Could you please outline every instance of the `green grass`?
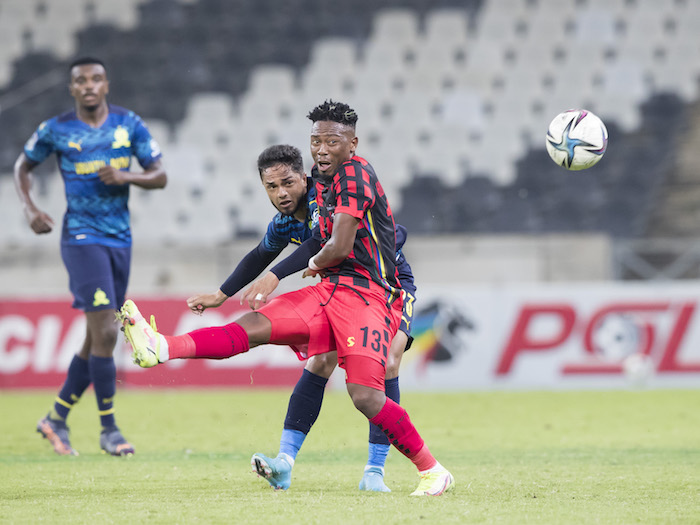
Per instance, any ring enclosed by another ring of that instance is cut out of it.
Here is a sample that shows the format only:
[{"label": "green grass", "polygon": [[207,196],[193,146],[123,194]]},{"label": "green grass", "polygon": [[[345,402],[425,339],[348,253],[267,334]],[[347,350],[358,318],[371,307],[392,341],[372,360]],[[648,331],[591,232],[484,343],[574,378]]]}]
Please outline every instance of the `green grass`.
[{"label": "green grass", "polygon": [[418,481],[413,465],[393,450],[387,464],[387,482],[394,492],[387,494],[362,493],[356,490],[366,458],[367,423],[342,392],[327,393],[321,416],[297,458],[291,490],[277,493],[250,471],[249,460],[253,452],[276,453],[289,391],[187,391],[120,391],[116,402],[120,427],[138,450],[132,458],[114,458],[99,454],[98,427],[94,397],[88,392],[69,419],[74,447],[82,453],[79,457],[57,457],[34,430],[35,422],[49,408],[54,392],[23,394],[0,392],[0,523],[253,523],[276,524],[316,523],[326,525],[341,523],[504,523],[561,524],[700,523],[700,391],[662,391],[405,394],[401,400],[436,457],[455,474],[457,490],[440,498],[409,498]]}]

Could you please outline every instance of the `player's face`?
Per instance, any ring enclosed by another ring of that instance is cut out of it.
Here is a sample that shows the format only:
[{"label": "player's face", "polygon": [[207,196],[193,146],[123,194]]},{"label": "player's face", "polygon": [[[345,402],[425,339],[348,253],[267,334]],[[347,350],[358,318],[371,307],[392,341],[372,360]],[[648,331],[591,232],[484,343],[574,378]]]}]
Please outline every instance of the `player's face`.
[{"label": "player's face", "polygon": [[109,91],[109,82],[104,67],[98,64],[86,64],[73,67],[71,71],[70,93],[81,107],[89,110],[93,110],[100,106],[105,100],[106,95]]},{"label": "player's face", "polygon": [[312,127],[310,144],[312,157],[321,176],[333,177],[343,163],[351,159],[354,155],[358,140],[352,128],[344,124],[330,121],[319,121],[314,123]]},{"label": "player's face", "polygon": [[263,170],[262,177],[262,182],[270,200],[277,210],[286,215],[293,215],[303,207],[305,197],[307,189],[307,181],[305,173],[294,172],[290,166],[283,164],[278,164]]}]

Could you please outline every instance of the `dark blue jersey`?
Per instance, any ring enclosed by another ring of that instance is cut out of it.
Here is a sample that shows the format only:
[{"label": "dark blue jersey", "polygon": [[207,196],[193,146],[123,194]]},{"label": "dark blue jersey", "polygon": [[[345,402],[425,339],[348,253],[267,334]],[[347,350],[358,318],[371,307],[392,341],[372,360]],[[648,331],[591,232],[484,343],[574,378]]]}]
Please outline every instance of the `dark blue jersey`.
[{"label": "dark blue jersey", "polygon": [[25,145],[24,152],[29,161],[40,163],[53,153],[56,154],[59,169],[64,180],[67,208],[63,221],[62,244],[97,244],[115,247],[126,247],[131,245],[130,221],[128,207],[129,185],[105,185],[96,174],[100,168],[108,164],[123,171],[129,171],[132,156],[136,157],[140,165],[145,169],[161,157],[160,150],[141,118],[133,112],[117,106],[109,105],[109,114],[103,125],[95,129],[78,119],[75,111],[70,111],[42,123]]}]

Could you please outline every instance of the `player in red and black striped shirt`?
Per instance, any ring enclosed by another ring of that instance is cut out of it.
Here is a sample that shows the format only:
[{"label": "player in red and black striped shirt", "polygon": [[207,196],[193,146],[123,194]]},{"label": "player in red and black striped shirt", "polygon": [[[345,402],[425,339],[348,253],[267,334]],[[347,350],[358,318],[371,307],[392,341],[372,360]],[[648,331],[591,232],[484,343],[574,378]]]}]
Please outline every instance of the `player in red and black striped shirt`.
[{"label": "player in red and black striped shirt", "polygon": [[[321,283],[278,296],[258,309],[288,271],[269,272],[245,291],[242,297],[256,311],[245,314],[235,322],[222,327],[207,328],[174,337],[160,335],[148,325],[132,301],[127,301],[121,311],[126,337],[133,347],[135,361],[144,366],[153,366],[172,357],[227,357],[248,351],[251,347],[268,343],[287,345],[308,356],[337,350],[339,366],[345,369],[348,392],[356,408],[387,435],[392,444],[416,465],[422,481],[412,495],[440,495],[454,487],[454,478],[432,455],[402,407],[387,397],[384,390],[385,368],[389,347],[399,325],[402,309],[401,291],[394,262],[395,248],[395,226],[387,199],[371,166],[363,159],[355,155],[358,139],[355,134],[356,113],[346,104],[328,101],[312,110],[311,152],[316,164],[312,172],[316,185],[320,219],[320,250],[313,249],[313,238],[277,266],[298,267],[299,257],[311,253],[304,276],[322,276]],[[264,456],[256,454],[251,460],[258,473],[270,481],[278,477],[277,465]]]}]

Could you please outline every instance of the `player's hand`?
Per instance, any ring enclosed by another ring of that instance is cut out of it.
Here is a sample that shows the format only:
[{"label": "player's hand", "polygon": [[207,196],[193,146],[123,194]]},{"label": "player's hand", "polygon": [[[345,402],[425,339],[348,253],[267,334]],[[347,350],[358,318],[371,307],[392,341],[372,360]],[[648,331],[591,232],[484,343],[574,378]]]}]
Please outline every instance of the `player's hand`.
[{"label": "player's hand", "polygon": [[240,300],[240,304],[243,305],[246,301],[251,310],[257,310],[261,305],[266,303],[269,295],[275,290],[279,283],[279,279],[273,272],[267,272],[264,276],[256,281],[246,290],[243,293]]},{"label": "player's hand", "polygon": [[129,182],[128,174],[111,166],[107,165],[99,169],[97,173],[100,179],[104,184],[111,185],[123,185]]},{"label": "player's hand", "polygon": [[30,209],[25,209],[25,215],[32,230],[37,234],[46,234],[52,231],[54,224],[53,219],[46,213],[36,208],[32,208]]},{"label": "player's hand", "polygon": [[196,314],[200,315],[208,308],[214,308],[218,307],[225,302],[229,298],[221,290],[217,290],[217,292],[209,294],[201,294],[195,295],[187,299],[187,306]]},{"label": "player's hand", "polygon": [[307,267],[307,269],[303,272],[302,277],[303,278],[310,277],[314,277],[318,276],[322,277],[326,274],[322,271],[324,270],[319,271],[311,270],[313,269]]}]

